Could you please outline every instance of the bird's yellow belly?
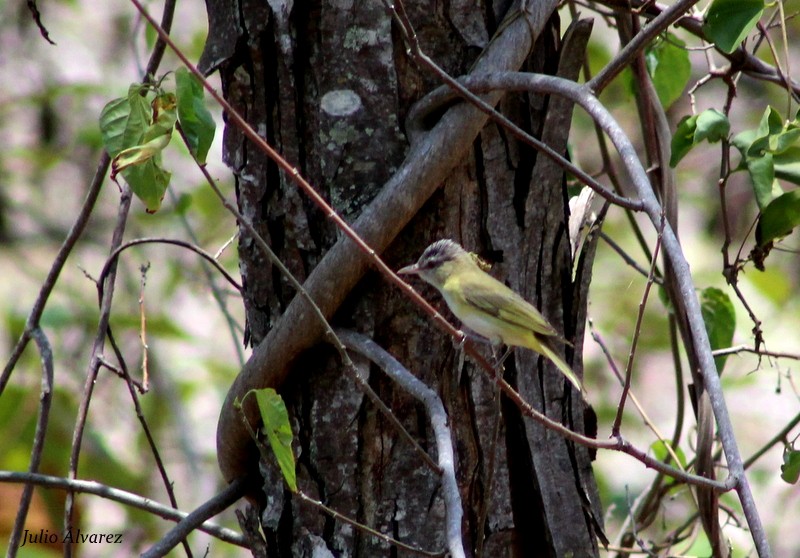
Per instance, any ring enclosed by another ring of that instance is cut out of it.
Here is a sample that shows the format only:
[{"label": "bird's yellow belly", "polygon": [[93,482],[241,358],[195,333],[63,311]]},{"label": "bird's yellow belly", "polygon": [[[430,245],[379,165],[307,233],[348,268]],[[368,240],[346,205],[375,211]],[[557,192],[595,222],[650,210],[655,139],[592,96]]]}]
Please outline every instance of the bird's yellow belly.
[{"label": "bird's yellow belly", "polygon": [[446,298],[448,305],[456,316],[467,328],[481,336],[486,338],[494,345],[504,344],[510,346],[530,347],[533,335],[531,330],[523,328],[481,311],[470,308],[465,308],[466,304],[459,304]]}]

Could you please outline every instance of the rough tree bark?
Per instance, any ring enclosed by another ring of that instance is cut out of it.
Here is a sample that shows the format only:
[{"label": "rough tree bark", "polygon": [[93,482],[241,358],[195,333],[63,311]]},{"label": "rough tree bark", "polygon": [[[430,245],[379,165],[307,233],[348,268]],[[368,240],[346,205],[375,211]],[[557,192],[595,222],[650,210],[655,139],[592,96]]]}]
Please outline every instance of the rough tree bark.
[{"label": "rough tree bark", "polygon": [[[211,28],[201,68],[220,71],[225,97],[352,223],[376,197],[410,151],[405,118],[412,104],[439,84],[409,58],[400,33],[381,2],[207,0]],[[489,556],[596,556],[601,514],[588,453],[522,417],[512,403],[501,401],[490,379],[468,361],[461,369],[453,344],[377,274],[367,272],[333,317],[334,324],[367,333],[442,395],[451,419],[465,517],[463,531],[468,552]],[[566,357],[579,372],[593,245],[586,248],[577,281],[573,282],[566,225],[568,196],[561,169],[493,124],[487,124],[416,216],[384,251],[383,257],[395,268],[415,260],[429,241],[450,236],[496,264],[493,273],[532,300],[577,349]],[[338,511],[408,543],[433,551],[443,549],[443,510],[436,477],[344,373],[334,352],[321,343],[293,358],[287,379],[277,385],[293,416],[300,488]],[[335,228],[262,153],[256,152],[236,129],[225,128],[225,158],[235,175],[239,208],[301,282],[306,279],[338,239]],[[284,494],[280,479],[264,464],[269,510],[262,517],[270,556],[303,556],[321,544],[341,556],[391,556],[389,546]],[[407,8],[424,51],[453,76],[468,72],[515,3],[409,2]],[[296,295],[243,230],[239,246],[250,343],[260,345]],[[506,375],[532,405],[581,432],[591,431],[591,412],[549,364],[524,350],[506,362]],[[563,41],[554,2],[544,3],[549,21],[541,27],[524,69],[575,78],[589,30],[585,23],[572,28]],[[512,93],[501,100],[500,109],[524,128],[564,153],[572,107],[559,100]],[[357,361],[372,385],[423,447],[430,447],[430,429],[421,408],[366,362]],[[226,429],[220,428],[220,463],[227,478],[253,466],[230,465]],[[432,127],[448,107],[442,107],[415,125]],[[426,297],[443,307],[432,289],[418,285]]]}]

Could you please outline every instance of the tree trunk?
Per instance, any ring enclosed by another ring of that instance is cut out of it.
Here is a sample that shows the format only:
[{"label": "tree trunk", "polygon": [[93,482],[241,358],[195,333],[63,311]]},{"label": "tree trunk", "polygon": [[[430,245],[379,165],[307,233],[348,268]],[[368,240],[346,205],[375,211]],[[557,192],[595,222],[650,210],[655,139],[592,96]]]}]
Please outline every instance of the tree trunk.
[{"label": "tree trunk", "polygon": [[[406,118],[412,104],[440,84],[408,57],[402,34],[381,2],[249,2],[245,0],[207,0],[211,32],[200,66],[206,71],[220,70],[225,98],[351,223],[364,214],[414,151]],[[331,322],[369,335],[442,396],[450,418],[464,512],[463,535],[470,556],[596,556],[601,515],[588,452],[523,417],[511,402],[499,396],[491,378],[468,360],[462,367],[451,341],[380,275],[368,271],[354,289],[327,279],[324,291],[343,299]],[[566,184],[561,169],[490,122],[458,152],[458,164],[443,170],[439,186],[406,227],[393,212],[382,217],[385,230],[403,230],[383,243],[372,244],[395,269],[415,260],[430,241],[449,236],[496,265],[491,272],[532,301],[573,344],[566,359],[580,372],[592,244],[584,250],[581,272],[573,282],[569,240]],[[292,416],[300,488],[335,510],[406,543],[434,552],[444,549],[443,508],[438,477],[341,369],[339,357],[321,341],[308,350],[293,352],[285,375],[267,380],[282,393]],[[330,252],[340,235],[330,222],[265,155],[255,150],[233,126],[225,130],[225,157],[235,176],[238,207],[301,283]],[[389,545],[290,496],[274,471],[262,471],[273,479],[265,484],[267,512],[262,515],[269,556],[305,556],[320,544],[339,556],[395,556]],[[500,26],[507,9],[466,0],[458,2],[408,2],[407,9],[423,51],[453,76],[468,73]],[[242,228],[239,245],[249,336],[256,361],[270,363],[269,336],[296,294]],[[587,432],[583,417],[593,415],[552,366],[529,351],[519,350],[506,363],[506,377],[535,408],[581,432]],[[547,12],[546,24],[521,27],[539,32],[524,69],[576,78],[589,28],[581,23],[561,42],[558,15]],[[510,93],[500,103],[501,112],[560,152],[565,152],[572,107],[560,100]],[[361,372],[424,449],[434,448],[425,410],[367,362],[355,359]],[[242,465],[223,412],[218,440],[222,470],[228,480],[253,464]],[[414,122],[413,129],[424,135],[450,107],[445,106]],[[319,325],[308,311],[291,326],[297,335]],[[415,283],[423,294],[449,316],[434,289]],[[348,259],[341,272],[367,264]],[[536,9],[554,10],[555,3],[540,2]]]}]

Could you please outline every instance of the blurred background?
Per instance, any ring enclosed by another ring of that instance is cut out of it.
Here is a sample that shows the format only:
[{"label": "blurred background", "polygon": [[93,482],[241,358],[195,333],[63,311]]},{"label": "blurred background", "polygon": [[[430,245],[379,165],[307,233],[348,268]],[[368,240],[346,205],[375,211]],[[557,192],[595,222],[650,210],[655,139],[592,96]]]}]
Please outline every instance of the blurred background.
[{"label": "blurred background", "polygon": [[[125,95],[131,82],[139,81],[155,36],[127,2],[61,0],[39,5],[54,46],[43,40],[25,4],[0,1],[0,271],[0,360],[5,364],[62,242],[78,214],[101,153],[98,115],[108,100]],[[238,295],[214,272],[210,276],[197,255],[173,246],[146,245],[128,250],[121,256],[111,327],[132,372],[141,374],[140,296],[146,313],[150,391],[141,397],[144,413],[154,432],[183,510],[191,510],[222,488],[213,445],[218,412],[228,388],[248,353],[243,350],[243,310]],[[115,183],[106,180],[88,226],[66,264],[45,311],[43,323],[55,355],[55,388],[51,421],[41,473],[65,476],[73,427],[98,318],[96,279],[106,260],[120,193]],[[91,407],[78,476],[168,502],[124,383],[102,368]],[[234,219],[220,206],[176,135],[164,163],[173,175],[162,209],[151,216],[135,198],[125,238],[162,237],[190,240],[214,255],[234,277],[238,277]],[[681,236],[698,288],[717,287],[731,296],[737,313],[733,345],[753,345],[753,323],[722,277],[722,231],[718,189],[720,146],[704,144],[693,150],[677,167]],[[793,373],[798,362],[739,353],[728,358],[722,381],[744,459],[748,459],[800,413]],[[740,289],[762,323],[767,350],[800,354],[800,304],[797,293],[800,240],[795,233],[781,242],[762,273],[749,266],[740,277]],[[601,240],[594,271],[589,312],[595,330],[623,370],[645,281]],[[633,390],[655,429],[669,439],[675,422],[673,359],[663,323],[666,309],[654,289],[647,308],[638,350]],[[0,470],[25,471],[28,465],[41,385],[40,358],[31,343],[0,400]],[[780,479],[783,444],[777,443],[749,468],[749,476],[776,556],[800,555],[800,534],[796,527],[800,505],[798,489]],[[125,532],[124,548],[92,544],[81,548],[81,556],[117,556],[159,538],[172,524],[93,496],[79,496],[77,510],[81,525],[95,532]],[[601,451],[595,464],[611,539],[626,517],[629,506],[655,475],[627,455]],[[600,417],[600,439],[608,435],[621,390],[599,346],[588,337],[584,349],[588,397]],[[732,115],[732,133],[757,126],[766,103],[785,108],[786,91],[743,77]],[[753,243],[750,227],[756,217],[748,174],[736,173],[727,184],[733,253],[741,245],[746,255]],[[179,1],[172,37],[193,61],[199,58],[208,28],[204,4]],[[63,492],[38,489],[29,518],[29,530],[61,531]],[[590,173],[601,171],[601,162],[593,147],[594,128],[580,112],[574,122],[572,157]],[[630,121],[630,78],[623,75],[601,96],[634,139],[640,136],[637,122]],[[612,208],[602,230],[644,267],[648,266],[622,212]],[[222,117],[217,107],[208,103],[218,125],[207,168],[231,201],[234,197],[231,176],[221,159]],[[589,62],[595,73],[617,50],[616,35],[596,20]],[[0,483],[0,547],[4,547],[11,529],[21,486]],[[657,437],[630,405],[623,424],[623,434],[638,447],[648,448]],[[725,89],[714,80],[696,91],[695,110],[720,106]],[[209,545],[213,556],[245,556],[245,551],[195,533],[193,548]],[[707,72],[710,53],[692,49],[690,87]],[[673,127],[693,108],[685,91],[668,110]],[[689,507],[686,490],[676,492],[668,514],[684,515]],[[177,59],[168,51],[160,72],[178,68]],[[22,556],[49,555],[47,546],[38,546]],[[655,238],[643,219],[640,223],[651,246]],[[218,521],[237,527],[231,511]],[[687,429],[694,423],[688,403],[685,409]],[[741,546],[749,549],[749,534],[741,531]],[[151,2],[148,8],[160,15],[161,4]],[[722,499],[738,509],[734,494]],[[732,525],[725,533],[735,540],[737,528]],[[790,30],[798,32],[796,19],[789,19]]]}]

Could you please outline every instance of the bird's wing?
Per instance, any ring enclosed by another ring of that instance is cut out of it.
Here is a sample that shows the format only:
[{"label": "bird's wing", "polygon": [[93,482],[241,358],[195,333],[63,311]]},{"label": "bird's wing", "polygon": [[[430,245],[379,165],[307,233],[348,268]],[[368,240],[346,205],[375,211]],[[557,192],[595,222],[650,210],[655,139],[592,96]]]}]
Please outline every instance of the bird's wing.
[{"label": "bird's wing", "polygon": [[468,303],[497,318],[522,328],[528,329],[537,334],[558,337],[557,333],[541,314],[538,310],[516,293],[502,283],[492,278],[489,283],[484,279],[480,281],[467,280],[462,282],[461,286],[464,297]]}]

